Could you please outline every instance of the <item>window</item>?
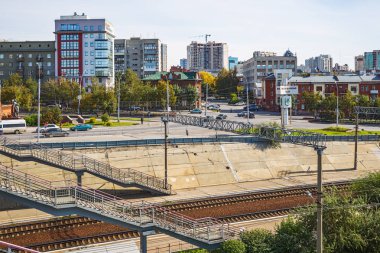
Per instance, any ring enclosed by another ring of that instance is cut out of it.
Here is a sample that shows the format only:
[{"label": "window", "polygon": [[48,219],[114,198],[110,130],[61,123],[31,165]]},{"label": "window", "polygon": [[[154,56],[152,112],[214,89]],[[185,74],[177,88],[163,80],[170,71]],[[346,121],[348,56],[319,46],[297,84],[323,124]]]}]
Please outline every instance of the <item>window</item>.
[{"label": "window", "polygon": [[94,26],[90,26],[90,31],[94,31]]},{"label": "window", "polygon": [[88,70],[85,70],[85,74],[88,74]]},{"label": "window", "polygon": [[47,62],[47,67],[51,67],[51,62]]},{"label": "window", "polygon": [[32,67],[32,62],[28,62],[28,66],[31,67]]},{"label": "window", "polygon": [[32,58],[32,54],[28,54],[28,58]]},{"label": "window", "polygon": [[84,37],[87,38],[88,38],[88,34],[85,34]]},{"label": "window", "polygon": [[0,76],[3,76],[4,75],[4,71],[0,71]]},{"label": "window", "polygon": [[88,42],[85,42],[85,47],[88,47]]},{"label": "window", "polygon": [[10,67],[13,67],[13,63],[8,63],[9,68]]},{"label": "window", "polygon": [[92,74],[96,73],[95,72],[92,68],[91,73]]},{"label": "window", "polygon": [[94,34],[92,32],[90,35],[90,38],[94,38]]},{"label": "window", "polygon": [[93,47],[94,47],[94,42],[90,42],[90,46]]},{"label": "window", "polygon": [[0,54],[0,59],[4,59],[4,54]]},{"label": "window", "polygon": [[356,93],[357,92],[357,88],[355,86],[351,86],[350,88],[351,92]]},{"label": "window", "polygon": [[277,73],[277,78],[282,78],[282,73]]},{"label": "window", "polygon": [[50,75],[50,70],[47,70],[46,73],[48,75]]},{"label": "window", "polygon": [[102,25],[98,25],[98,31],[102,31]]},{"label": "window", "polygon": [[88,26],[84,26],[84,30],[87,31],[88,31]]},{"label": "window", "polygon": [[88,65],[88,61],[86,59],[85,64],[86,65]]},{"label": "window", "polygon": [[88,51],[85,51],[85,56],[88,56]]},{"label": "window", "polygon": [[61,24],[61,28],[59,29],[63,30],[67,30],[67,24]]},{"label": "window", "polygon": [[49,54],[51,53],[47,54],[47,58],[51,59],[49,58],[51,58],[51,54]]},{"label": "window", "polygon": [[93,65],[94,65],[94,61],[90,61],[90,64]]},{"label": "window", "polygon": [[90,52],[91,56],[94,56],[95,52],[94,54],[94,51],[92,51]]},{"label": "window", "polygon": [[2,62],[0,62],[0,67],[3,67],[4,65],[4,63]]},{"label": "window", "polygon": [[9,59],[13,59],[13,54],[9,54]]},{"label": "window", "polygon": [[322,86],[316,86],[316,91],[321,92],[322,92]]}]

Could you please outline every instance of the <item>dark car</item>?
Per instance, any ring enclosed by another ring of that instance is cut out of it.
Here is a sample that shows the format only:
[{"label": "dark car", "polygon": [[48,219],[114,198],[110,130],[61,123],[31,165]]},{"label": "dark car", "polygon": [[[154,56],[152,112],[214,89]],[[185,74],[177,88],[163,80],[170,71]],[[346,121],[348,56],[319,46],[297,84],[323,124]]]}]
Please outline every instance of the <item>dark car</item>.
[{"label": "dark car", "polygon": [[46,131],[42,134],[46,137],[67,137],[69,134],[70,133],[61,129],[50,129]]},{"label": "dark car", "polygon": [[[256,111],[260,110],[260,107],[259,106],[255,104],[251,104],[250,106],[249,104],[249,110],[252,111]],[[246,105],[243,109],[243,110],[247,110],[247,106]]]},{"label": "dark car", "polygon": [[[254,113],[250,111],[249,114],[249,118],[255,118],[255,114]],[[247,113],[245,112],[246,113],[242,116],[245,118],[247,118]]]},{"label": "dark car", "polygon": [[227,117],[227,115],[225,114],[219,114],[216,118],[216,119],[221,120],[228,118]]},{"label": "dark car", "polygon": [[204,118],[204,122],[208,122],[214,119],[214,116],[211,116],[209,115]]}]

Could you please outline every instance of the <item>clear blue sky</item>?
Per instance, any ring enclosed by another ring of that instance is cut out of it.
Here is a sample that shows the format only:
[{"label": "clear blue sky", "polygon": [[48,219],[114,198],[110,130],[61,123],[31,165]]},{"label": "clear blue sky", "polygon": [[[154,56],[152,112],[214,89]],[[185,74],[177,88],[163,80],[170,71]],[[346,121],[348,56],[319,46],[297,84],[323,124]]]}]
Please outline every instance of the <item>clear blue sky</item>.
[{"label": "clear blue sky", "polygon": [[168,45],[168,60],[169,66],[179,64],[179,59],[186,57],[186,46],[193,40],[204,40],[193,36],[201,35],[206,33],[212,35],[211,40],[228,43],[230,56],[238,56],[240,60],[245,60],[251,57],[253,51],[260,50],[282,53],[288,48],[297,53],[299,63],[304,63],[304,59],[321,54],[331,54],[336,62],[342,64],[347,63],[353,68],[354,56],[375,49],[380,49],[379,15],[380,1],[376,0],[235,0],[194,0],[190,1],[174,0],[36,0],[0,0],[1,9],[0,22],[0,39],[13,40],[53,40],[54,20],[61,15],[67,15],[84,12],[91,17],[104,17],[114,25],[117,38],[128,38],[132,36],[140,36],[146,38],[155,36]]}]

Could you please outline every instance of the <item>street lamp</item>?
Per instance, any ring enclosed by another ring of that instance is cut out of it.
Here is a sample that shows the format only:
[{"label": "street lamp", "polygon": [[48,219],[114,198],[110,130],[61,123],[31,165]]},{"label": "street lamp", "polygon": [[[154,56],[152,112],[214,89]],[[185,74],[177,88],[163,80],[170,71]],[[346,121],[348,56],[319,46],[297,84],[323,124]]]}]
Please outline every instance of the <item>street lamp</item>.
[{"label": "street lamp", "polygon": [[250,115],[248,114],[250,114],[249,107],[249,85],[246,77],[244,76],[243,75],[243,79],[245,79],[246,89],[246,97],[247,103],[246,101],[247,105],[246,107],[247,109],[247,121],[248,125],[250,123],[249,120]]},{"label": "street lamp", "polygon": [[40,103],[41,85],[41,62],[37,62],[38,70],[38,107],[37,124],[37,142],[41,141],[40,140]]},{"label": "street lamp", "polygon": [[339,121],[339,100],[338,87],[337,80],[338,80],[337,76],[334,75],[334,81],[336,88],[336,127],[338,127]]}]

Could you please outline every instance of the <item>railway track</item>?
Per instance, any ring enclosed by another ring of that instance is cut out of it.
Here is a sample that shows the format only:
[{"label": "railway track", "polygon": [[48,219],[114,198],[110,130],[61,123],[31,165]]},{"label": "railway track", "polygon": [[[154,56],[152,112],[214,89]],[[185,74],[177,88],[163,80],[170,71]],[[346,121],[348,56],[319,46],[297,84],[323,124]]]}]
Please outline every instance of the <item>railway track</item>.
[{"label": "railway track", "polygon": [[[258,192],[239,194],[231,196],[227,196],[180,202],[172,203],[165,205],[165,207],[178,212],[183,213],[189,216],[195,215],[204,215],[216,217],[228,223],[275,217],[287,215],[297,206],[310,204],[313,200],[308,195],[316,191],[316,187],[304,187],[300,188],[293,188],[282,190],[276,190],[265,192]],[[139,232],[118,228],[114,229],[115,226],[98,221],[82,217],[62,217],[64,218],[13,226],[0,227],[0,239],[5,241],[16,242],[21,245],[43,252],[87,245],[92,244],[119,240],[137,237]],[[30,238],[23,243],[23,239],[31,234],[42,234],[45,233],[55,233],[60,234],[50,242],[31,243]],[[259,205],[262,203],[267,203],[262,207],[250,212],[233,213],[232,210],[236,211],[234,207],[240,207],[250,205]],[[349,182],[342,183],[335,185],[325,185],[326,190],[336,187],[338,190],[343,191],[348,188]],[[287,203],[296,198],[296,202],[276,208],[276,205],[282,201]],[[231,213],[226,214],[223,211],[231,209]],[[108,228],[108,232],[99,234],[99,231],[106,231]],[[75,233],[79,230],[86,230],[82,233]],[[73,234],[66,232],[70,230]],[[247,203],[242,206],[241,203]]]}]

